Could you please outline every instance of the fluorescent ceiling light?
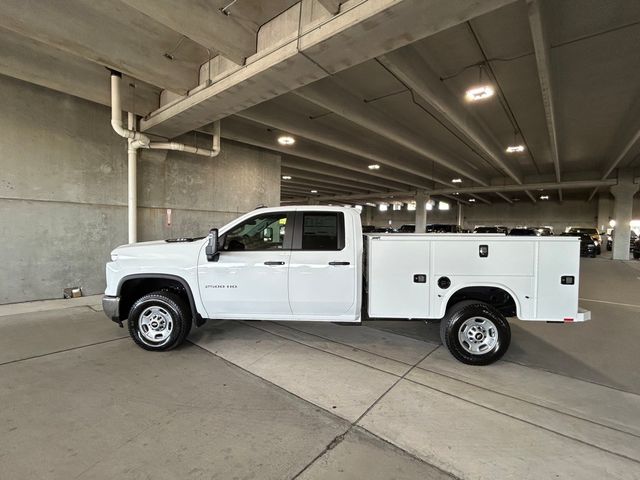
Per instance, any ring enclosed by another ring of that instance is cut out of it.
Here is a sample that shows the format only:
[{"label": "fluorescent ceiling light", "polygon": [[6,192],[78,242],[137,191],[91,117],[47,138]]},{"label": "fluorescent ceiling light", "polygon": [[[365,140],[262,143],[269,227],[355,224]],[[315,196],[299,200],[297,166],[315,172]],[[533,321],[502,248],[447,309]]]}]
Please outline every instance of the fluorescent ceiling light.
[{"label": "fluorescent ceiling light", "polygon": [[476,199],[474,198],[469,198],[468,201],[472,203],[476,202]]},{"label": "fluorescent ceiling light", "polygon": [[466,100],[471,102],[476,101],[483,100],[491,97],[496,93],[493,87],[489,85],[482,85],[480,86],[472,87],[466,91],[465,96]]},{"label": "fluorescent ceiling light", "polygon": [[438,201],[438,209],[441,210],[448,210],[450,209],[450,205],[446,202],[444,202],[440,201],[439,203]]},{"label": "fluorescent ceiling light", "polygon": [[394,203],[393,205],[393,209],[394,211],[398,211],[402,209],[402,203]]},{"label": "fluorescent ceiling light", "polygon": [[376,205],[375,203],[367,202],[366,205],[371,207],[375,207]]},{"label": "fluorescent ceiling light", "polygon": [[311,193],[315,194],[319,192],[316,190],[310,190],[310,194]]},{"label": "fluorescent ceiling light", "polygon": [[277,138],[277,140],[279,144],[284,145],[291,145],[295,143],[295,139],[291,136],[287,135],[283,135]]},{"label": "fluorescent ceiling light", "polygon": [[380,169],[380,165],[376,164],[373,164],[368,166],[368,169],[373,170],[378,170]]},{"label": "fluorescent ceiling light", "polygon": [[407,210],[410,211],[415,211],[416,209],[416,203],[414,202],[407,204]]},{"label": "fluorescent ceiling light", "polygon": [[507,147],[506,150],[507,153],[517,153],[522,152],[525,150],[525,146],[520,144],[516,145],[512,145]]},{"label": "fluorescent ceiling light", "polygon": [[453,195],[455,196],[459,196],[459,192],[454,192]]},{"label": "fluorescent ceiling light", "polygon": [[283,175],[282,178],[284,180],[291,180],[292,178],[291,176],[287,175]]},{"label": "fluorescent ceiling light", "polygon": [[462,179],[460,178],[455,178],[450,181],[453,183],[462,183]]},{"label": "fluorescent ceiling light", "polygon": [[430,200],[426,202],[425,206],[426,210],[430,211],[433,210],[434,204],[435,202],[432,200]]},{"label": "fluorescent ceiling light", "polygon": [[379,206],[379,210],[382,212],[384,212],[388,210],[388,205],[386,204],[380,204]]},{"label": "fluorescent ceiling light", "polygon": [[616,225],[616,221],[612,219],[612,220],[609,221],[609,224],[611,228],[614,228]]},{"label": "fluorescent ceiling light", "polygon": [[549,196],[547,195],[540,195],[540,197],[538,197],[542,200],[548,200],[549,198]]}]

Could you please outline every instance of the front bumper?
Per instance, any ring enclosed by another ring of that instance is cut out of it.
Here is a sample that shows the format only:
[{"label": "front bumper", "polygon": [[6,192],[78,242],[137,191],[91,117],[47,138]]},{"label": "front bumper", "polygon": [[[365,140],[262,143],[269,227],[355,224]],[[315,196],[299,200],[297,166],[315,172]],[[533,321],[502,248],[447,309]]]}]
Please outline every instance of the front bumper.
[{"label": "front bumper", "polygon": [[118,323],[120,322],[119,313],[119,307],[120,297],[114,296],[109,296],[105,295],[102,300],[102,304],[104,313],[108,317],[113,321]]}]

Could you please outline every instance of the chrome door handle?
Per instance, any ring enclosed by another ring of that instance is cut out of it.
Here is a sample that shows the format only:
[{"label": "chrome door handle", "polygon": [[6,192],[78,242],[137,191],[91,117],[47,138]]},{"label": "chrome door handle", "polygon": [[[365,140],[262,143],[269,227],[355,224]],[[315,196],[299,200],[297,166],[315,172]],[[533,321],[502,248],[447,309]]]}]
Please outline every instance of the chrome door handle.
[{"label": "chrome door handle", "polygon": [[283,265],[286,263],[283,261],[265,261],[264,264],[267,265]]},{"label": "chrome door handle", "polygon": [[328,263],[330,264],[328,265],[335,266],[346,265],[350,265],[350,262],[333,261]]}]

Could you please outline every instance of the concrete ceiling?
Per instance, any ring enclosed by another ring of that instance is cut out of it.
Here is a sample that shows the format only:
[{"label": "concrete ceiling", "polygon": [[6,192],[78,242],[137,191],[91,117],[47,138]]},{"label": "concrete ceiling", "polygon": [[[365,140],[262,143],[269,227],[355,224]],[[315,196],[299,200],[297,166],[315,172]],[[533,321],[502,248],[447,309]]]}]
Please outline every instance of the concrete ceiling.
[{"label": "concrete ceiling", "polygon": [[[624,0],[488,0],[484,2],[452,2],[441,0],[364,1],[294,0],[106,0],[99,2],[72,0],[39,3],[5,0],[0,5],[0,73],[104,104],[109,104],[108,77],[102,67],[117,68],[127,76],[123,107],[144,117],[142,125],[148,132],[170,137],[192,129],[206,131],[206,123],[224,117],[222,132],[226,138],[283,153],[283,167],[282,198],[287,201],[315,196],[328,201],[358,201],[357,194],[382,201],[387,191],[482,189],[448,198],[475,198],[480,202],[536,202],[542,191],[527,187],[580,180],[600,181],[615,177],[617,167],[640,167],[640,2]],[[544,189],[553,199],[588,198],[605,183]],[[481,102],[468,103],[463,100],[466,89],[480,82],[494,85],[497,95]],[[275,141],[282,132],[295,136],[296,145],[284,148]],[[524,153],[506,154],[505,147],[515,142],[527,145]],[[462,178],[462,184],[451,184],[452,178]],[[379,170],[367,169],[377,163]]]}]

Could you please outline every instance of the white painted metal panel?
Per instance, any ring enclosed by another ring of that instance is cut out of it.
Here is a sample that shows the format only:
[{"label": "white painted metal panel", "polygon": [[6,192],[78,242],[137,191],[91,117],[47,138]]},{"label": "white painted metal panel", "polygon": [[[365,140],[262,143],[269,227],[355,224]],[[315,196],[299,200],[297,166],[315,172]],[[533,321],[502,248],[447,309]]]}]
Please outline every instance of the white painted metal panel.
[{"label": "white painted metal panel", "polygon": [[[537,287],[536,318],[543,320],[558,320],[571,319],[577,322],[579,283],[579,238],[576,237],[574,242],[539,242]],[[562,285],[561,276],[572,276],[576,282],[572,285]]]},{"label": "white painted metal panel", "polygon": [[[534,275],[534,247],[536,240],[512,239],[508,237],[486,237],[480,235],[455,238],[448,236],[433,242],[434,253],[433,258],[434,275],[485,275],[489,273],[494,275],[509,276]],[[489,249],[489,255],[483,259],[479,255],[479,245],[487,245]]]},{"label": "white painted metal panel", "polygon": [[[381,239],[371,238],[369,245],[368,259],[370,267],[368,276],[369,298],[368,308],[370,317],[403,318],[428,318],[429,274],[430,242],[422,238],[418,238],[414,240],[404,241],[398,237],[395,241],[386,236]],[[414,281],[414,275],[424,275],[428,280],[424,283],[418,283]]]}]

